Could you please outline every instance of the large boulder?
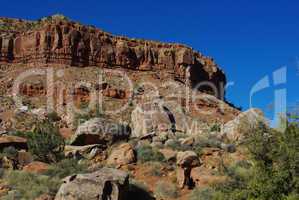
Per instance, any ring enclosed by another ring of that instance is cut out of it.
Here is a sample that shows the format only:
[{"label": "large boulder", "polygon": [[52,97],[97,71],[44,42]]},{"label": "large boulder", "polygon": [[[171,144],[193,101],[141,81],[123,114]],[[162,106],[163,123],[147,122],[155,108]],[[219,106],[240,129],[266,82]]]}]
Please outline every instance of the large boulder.
[{"label": "large boulder", "polygon": [[183,168],[186,167],[190,168],[198,166],[200,163],[199,157],[198,156],[195,152],[191,151],[186,151],[184,152],[178,152],[177,155],[177,165]]},{"label": "large boulder", "polygon": [[70,142],[71,145],[80,146],[96,144],[109,145],[119,140],[126,139],[130,136],[130,129],[129,127],[107,119],[101,118],[94,118],[79,126],[74,135],[71,139]]},{"label": "large boulder", "polygon": [[124,143],[112,150],[112,152],[109,157],[106,164],[111,165],[121,166],[130,164],[135,162],[136,160],[136,156],[133,148],[130,144],[126,143]]},{"label": "large boulder", "polygon": [[129,186],[129,175],[125,172],[116,169],[108,168],[103,168],[98,171],[88,174],[80,174],[68,177],[64,179],[64,182],[56,195],[55,200],[100,200],[98,199],[107,200],[124,200]]},{"label": "large boulder", "polygon": [[200,160],[198,156],[195,152],[191,151],[187,151],[183,152],[178,152],[177,157],[177,166],[178,164],[177,173],[177,179],[178,185],[180,188],[184,188],[185,186],[189,187],[193,187],[192,186],[191,172],[193,168],[199,166],[200,164]]},{"label": "large boulder", "polygon": [[2,149],[6,147],[10,147],[11,146],[16,148],[17,149],[27,149],[27,139],[21,137],[6,135],[1,135],[0,138],[0,149]]},{"label": "large boulder", "polygon": [[191,126],[192,119],[185,114],[180,108],[177,103],[173,102],[168,102],[166,103],[162,101],[156,99],[152,99],[151,101],[147,103],[139,104],[132,113],[131,117],[132,125],[132,137],[141,137],[153,132],[159,136],[159,133],[170,132],[174,133],[177,132],[187,132]]},{"label": "large boulder", "polygon": [[263,112],[257,109],[251,109],[249,110],[244,112],[240,114],[234,119],[226,123],[223,128],[222,136],[227,139],[234,142],[241,141],[249,134],[259,127],[260,123],[267,125],[266,119],[264,117]]}]

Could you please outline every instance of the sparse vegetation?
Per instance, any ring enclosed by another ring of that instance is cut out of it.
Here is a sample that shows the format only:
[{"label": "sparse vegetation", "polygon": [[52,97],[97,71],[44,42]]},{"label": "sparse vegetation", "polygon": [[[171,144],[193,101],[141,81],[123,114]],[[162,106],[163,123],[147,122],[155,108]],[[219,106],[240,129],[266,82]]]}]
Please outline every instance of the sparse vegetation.
[{"label": "sparse vegetation", "polygon": [[[296,199],[298,197],[299,189],[299,174],[298,176],[299,166],[298,164],[299,160],[299,128],[298,123],[292,122],[288,122],[286,130],[282,133],[268,128],[261,124],[254,134],[249,137],[246,143],[250,154],[250,161],[254,164],[244,163],[240,163],[232,167],[226,168],[226,173],[230,179],[226,182],[216,187],[216,192],[221,195],[221,199],[226,200],[278,200]],[[213,197],[212,199],[218,199]]]},{"label": "sparse vegetation", "polygon": [[147,175],[151,176],[155,176],[159,177],[163,175],[163,164],[162,164],[159,162],[149,162],[145,164],[149,166],[149,171],[148,169]]},{"label": "sparse vegetation", "polygon": [[36,126],[34,130],[26,135],[28,139],[28,147],[30,152],[35,156],[37,160],[45,162],[56,162],[63,157],[62,153],[65,145],[64,141],[57,128],[49,121],[44,121],[36,124]]},{"label": "sparse vegetation", "polygon": [[48,194],[54,196],[58,190],[61,183],[60,181],[61,180],[56,177],[51,177],[43,175],[39,175],[21,171],[11,171],[4,175],[4,179],[11,188],[13,190],[9,194],[1,198],[1,199],[5,200],[24,199],[34,199],[38,197],[43,194]]},{"label": "sparse vegetation", "polygon": [[137,149],[137,158],[139,162],[143,163],[153,161],[161,162],[165,160],[164,156],[159,151],[155,149],[150,146],[146,145],[142,146]]},{"label": "sparse vegetation", "polygon": [[221,125],[217,123],[214,123],[210,128],[210,132],[217,132],[217,133],[221,131]]},{"label": "sparse vegetation", "polygon": [[86,173],[87,171],[87,164],[82,163],[78,163],[78,161],[73,159],[66,159],[52,165],[45,173],[45,175],[52,177],[56,177],[61,179],[74,174]]},{"label": "sparse vegetation", "polygon": [[154,192],[155,194],[158,198],[167,199],[171,198],[174,199],[178,198],[178,189],[175,184],[171,183],[164,182],[160,181],[162,182],[158,182]]}]

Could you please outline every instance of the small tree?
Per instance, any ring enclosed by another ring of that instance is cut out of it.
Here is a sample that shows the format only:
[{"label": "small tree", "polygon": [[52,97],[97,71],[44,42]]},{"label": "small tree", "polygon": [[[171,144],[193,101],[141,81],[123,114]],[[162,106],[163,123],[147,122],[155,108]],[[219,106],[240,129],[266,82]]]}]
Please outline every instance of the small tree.
[{"label": "small tree", "polygon": [[54,126],[51,122],[46,120],[46,121],[41,122],[37,123],[35,128],[34,128],[33,132],[29,133],[28,138],[28,147],[30,152],[35,156],[36,156],[36,159],[45,162],[56,162],[61,158],[65,143],[62,137],[59,133],[58,128]]}]

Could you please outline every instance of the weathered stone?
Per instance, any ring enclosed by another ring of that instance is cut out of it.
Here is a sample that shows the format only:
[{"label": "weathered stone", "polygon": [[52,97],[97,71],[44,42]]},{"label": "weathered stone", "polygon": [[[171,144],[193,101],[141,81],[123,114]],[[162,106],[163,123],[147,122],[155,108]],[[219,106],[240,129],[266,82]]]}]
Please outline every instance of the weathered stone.
[{"label": "weathered stone", "polygon": [[81,146],[94,144],[109,145],[119,140],[126,139],[130,136],[130,131],[129,127],[120,124],[106,119],[100,118],[94,118],[84,123],[77,128],[75,135],[71,138],[70,145]]},{"label": "weathered stone", "polygon": [[159,152],[163,154],[163,155],[167,161],[172,161],[172,162],[176,160],[176,158],[177,152],[171,149],[160,149]]},{"label": "weathered stone", "polygon": [[178,152],[177,157],[177,165],[183,167],[190,167],[190,168],[198,166],[200,163],[200,161],[197,154],[195,152],[191,151],[186,151],[184,152]]},{"label": "weathered stone", "polygon": [[93,150],[96,149],[103,149],[104,147],[102,145],[98,144],[93,144],[95,145],[76,146],[66,145],[64,149],[65,156],[68,157],[75,157],[80,155],[81,156],[90,159],[91,159],[96,155],[92,156],[90,155]]},{"label": "weathered stone", "polygon": [[1,135],[0,138],[0,149],[4,149],[3,148],[12,146],[16,148],[17,149],[27,149],[27,139],[21,137],[6,135]]},{"label": "weathered stone", "polygon": [[33,155],[32,157],[31,153],[24,151],[19,151],[18,153],[17,160],[19,167],[22,167],[27,165],[31,163],[32,161],[33,163]]},{"label": "weathered stone", "polygon": [[181,144],[181,145],[190,146],[194,146],[192,145],[196,142],[195,141],[194,137],[190,136],[192,137],[183,138],[179,140]]},{"label": "weathered stone", "polygon": [[126,194],[128,190],[129,184],[129,177],[127,173],[119,170],[107,168],[103,168],[91,174],[80,174],[68,177],[64,179],[64,182],[60,188],[54,200],[78,200],[82,199],[95,200],[101,199],[120,200],[125,200]]},{"label": "weathered stone", "polygon": [[135,153],[133,148],[130,144],[126,143],[124,143],[117,147],[112,150],[112,152],[108,158],[107,163],[108,165],[112,165],[121,166],[130,164],[135,162],[136,160],[136,158]]},{"label": "weathered stone", "polygon": [[184,186],[192,187],[192,183],[191,174],[192,168],[196,167],[200,165],[200,161],[196,153],[192,151],[187,151],[183,152],[178,152],[177,157],[177,166],[178,164],[177,173],[177,179],[178,185],[180,188],[184,188]]}]

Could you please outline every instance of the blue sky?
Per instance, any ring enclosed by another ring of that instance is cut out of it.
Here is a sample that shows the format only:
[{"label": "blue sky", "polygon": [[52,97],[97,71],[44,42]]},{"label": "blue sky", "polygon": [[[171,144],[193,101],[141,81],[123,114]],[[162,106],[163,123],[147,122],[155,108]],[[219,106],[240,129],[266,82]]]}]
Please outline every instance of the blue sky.
[{"label": "blue sky", "polygon": [[227,92],[227,99],[237,105],[247,109],[249,105],[249,91],[255,83],[266,75],[272,76],[272,72],[284,66],[287,66],[287,84],[281,84],[277,86],[272,86],[256,94],[253,100],[253,105],[262,109],[271,117],[272,111],[269,105],[273,104],[275,89],[287,88],[287,102],[289,106],[295,104],[299,98],[298,90],[299,68],[299,2],[295,0],[217,0],[191,0],[187,1],[163,0],[143,1],[139,0],[123,1],[109,1],[89,0],[81,1],[67,0],[19,1],[12,0],[1,2],[1,16],[30,19],[36,19],[57,13],[63,14],[74,20],[93,25],[112,33],[138,38],[184,43],[205,54],[214,57],[216,61],[225,71],[229,81],[233,81],[234,85]]}]

